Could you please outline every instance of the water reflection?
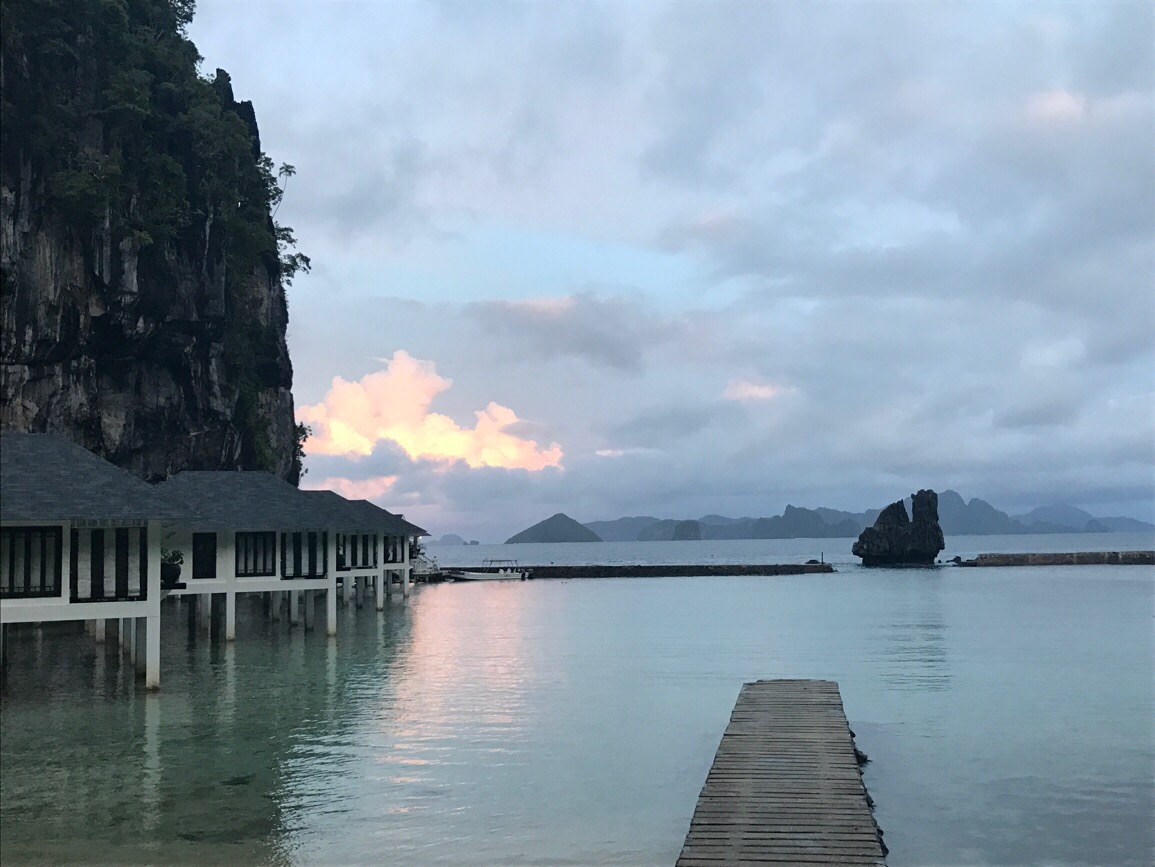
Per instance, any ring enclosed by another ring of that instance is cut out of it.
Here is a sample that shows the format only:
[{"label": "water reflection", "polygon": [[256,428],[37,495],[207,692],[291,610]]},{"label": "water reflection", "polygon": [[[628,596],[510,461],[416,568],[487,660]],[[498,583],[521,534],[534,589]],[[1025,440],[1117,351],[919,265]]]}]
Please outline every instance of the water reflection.
[{"label": "water reflection", "polygon": [[326,783],[345,773],[352,758],[341,753],[351,740],[355,716],[349,713],[339,677],[339,646],[324,636],[269,624],[256,606],[241,605],[242,639],[229,645],[188,630],[186,612],[176,603],[165,603],[163,691],[151,695],[138,690],[130,662],[113,640],[98,645],[75,624],[14,628],[10,638],[10,672],[5,679],[0,733],[5,761],[0,780],[4,861],[23,863],[53,863],[90,860],[96,852],[102,860],[127,863],[158,860],[224,863],[292,861],[298,844],[292,838],[325,796]]},{"label": "water reflection", "polygon": [[882,676],[888,686],[901,691],[944,692],[950,688],[951,674],[948,658],[948,635],[943,610],[943,569],[919,569],[915,570],[891,570],[887,577],[893,577],[896,591],[886,618],[879,626],[883,663]]},{"label": "water reflection", "polygon": [[166,603],[162,691],[144,695],[114,641],[99,647],[72,627],[14,630],[9,648],[13,665],[0,704],[0,859],[7,863],[115,862],[505,864],[509,863],[672,864],[741,681],[766,675],[836,678],[862,746],[874,759],[866,772],[892,852],[890,864],[1134,861],[1149,854],[1152,748],[1152,573],[1040,570],[1021,577],[968,570],[923,573],[850,571],[818,578],[534,582],[421,588],[408,603],[394,597],[382,612],[341,605],[337,640],[270,621],[247,600],[238,606],[238,641],[228,646],[186,632],[186,609]]}]

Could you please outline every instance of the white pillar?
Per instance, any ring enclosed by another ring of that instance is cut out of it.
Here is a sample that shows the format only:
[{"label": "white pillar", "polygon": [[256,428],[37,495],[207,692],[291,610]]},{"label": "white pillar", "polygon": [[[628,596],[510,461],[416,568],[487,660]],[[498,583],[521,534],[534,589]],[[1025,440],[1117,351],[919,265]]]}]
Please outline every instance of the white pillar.
[{"label": "white pillar", "polygon": [[106,638],[106,618],[99,618],[92,621],[95,640],[98,644],[104,643]]},{"label": "white pillar", "polygon": [[315,609],[314,600],[316,591],[312,590],[303,591],[304,624],[305,630],[312,630],[314,627],[314,621]]},{"label": "white pillar", "polygon": [[[325,574],[327,586],[325,596],[325,635],[337,635],[337,530],[330,530],[326,533],[325,560]],[[351,552],[349,546],[349,539],[345,538],[345,566],[349,565]],[[344,581],[351,581],[352,577],[346,577]]]},{"label": "white pillar", "polygon": [[62,536],[61,559],[60,567],[61,571],[61,601],[70,601],[71,593],[71,577],[70,573],[71,555],[71,527],[70,522],[62,522],[61,527]]},{"label": "white pillar", "polygon": [[374,582],[375,586],[374,590],[376,611],[382,611],[384,607],[384,593],[383,586],[384,580],[381,570],[374,575]]},{"label": "white pillar", "polygon": [[91,530],[84,528],[79,528],[77,549],[78,571],[77,589],[78,595],[81,599],[86,599],[90,596],[91,582]]},{"label": "white pillar", "polygon": [[215,576],[218,580],[235,581],[235,531],[219,531],[215,533],[216,541]]},{"label": "white pillar", "polygon": [[410,594],[410,560],[409,556],[410,548],[410,541],[408,537],[403,537],[401,541],[402,545],[402,568],[401,573],[403,597],[408,597]]},{"label": "white pillar", "polygon": [[225,633],[225,641],[235,641],[236,635],[236,592],[227,592],[225,595],[226,600]]},{"label": "white pillar", "polygon": [[[128,567],[129,583],[130,593],[134,584],[139,584],[140,570],[140,535],[143,531],[139,528],[130,528],[128,534]],[[147,588],[140,589],[147,591]]]},{"label": "white pillar", "polygon": [[160,689],[160,617],[159,613],[140,619],[145,631],[145,659],[144,668],[146,689],[154,691]]}]

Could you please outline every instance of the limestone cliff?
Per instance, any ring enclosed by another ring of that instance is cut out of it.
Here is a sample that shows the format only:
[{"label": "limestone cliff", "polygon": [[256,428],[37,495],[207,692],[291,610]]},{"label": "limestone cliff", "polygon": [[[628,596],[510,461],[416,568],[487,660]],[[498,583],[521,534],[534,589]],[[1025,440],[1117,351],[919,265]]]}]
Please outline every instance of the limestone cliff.
[{"label": "limestone cliff", "polygon": [[925,489],[912,494],[912,518],[908,518],[904,502],[899,500],[882,510],[873,527],[865,528],[852,547],[853,555],[861,557],[865,566],[930,565],[945,546],[944,535],[938,520],[938,495],[933,490]]},{"label": "limestone cliff", "polygon": [[154,481],[184,469],[264,469],[296,482],[292,370],[285,339],[288,314],[283,284],[284,268],[269,210],[279,192],[262,152],[252,105],[234,100],[228,75],[219,70],[212,81],[196,75],[196,51],[185,37],[182,5],[150,0],[116,18],[105,3],[76,3],[57,21],[28,1],[7,3],[3,52],[3,145],[0,171],[0,429],[60,432],[140,476]]}]

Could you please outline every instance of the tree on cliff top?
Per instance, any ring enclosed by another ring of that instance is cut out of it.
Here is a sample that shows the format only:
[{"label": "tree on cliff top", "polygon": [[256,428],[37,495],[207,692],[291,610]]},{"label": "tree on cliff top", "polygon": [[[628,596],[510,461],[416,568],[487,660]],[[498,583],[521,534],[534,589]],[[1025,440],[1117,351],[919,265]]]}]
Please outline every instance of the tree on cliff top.
[{"label": "tree on cliff top", "polygon": [[184,33],[195,9],[192,0],[2,0],[0,154],[6,177],[21,180],[24,189],[42,189],[45,202],[79,230],[100,228],[143,249],[175,242],[210,215],[227,227],[234,264],[243,266],[258,258],[285,281],[309,265],[307,257],[293,252],[292,229],[274,224],[269,216],[283,195],[279,180],[293,170],[283,166],[281,176],[261,150],[251,103],[234,101],[228,74],[218,69],[211,80],[198,74],[199,53]]}]

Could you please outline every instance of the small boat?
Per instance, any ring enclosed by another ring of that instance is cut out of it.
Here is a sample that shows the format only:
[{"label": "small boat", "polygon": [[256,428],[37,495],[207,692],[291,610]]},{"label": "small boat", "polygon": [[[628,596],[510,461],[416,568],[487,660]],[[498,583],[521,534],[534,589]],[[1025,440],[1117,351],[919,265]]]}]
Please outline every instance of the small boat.
[{"label": "small boat", "polygon": [[420,581],[431,582],[435,580],[440,580],[443,573],[435,558],[431,558],[423,552],[417,555],[412,561],[411,568],[411,575],[414,581]]},{"label": "small boat", "polygon": [[480,569],[450,569],[445,571],[445,576],[455,581],[525,580],[532,576],[531,570],[520,567],[516,560],[508,559],[486,559]]}]

